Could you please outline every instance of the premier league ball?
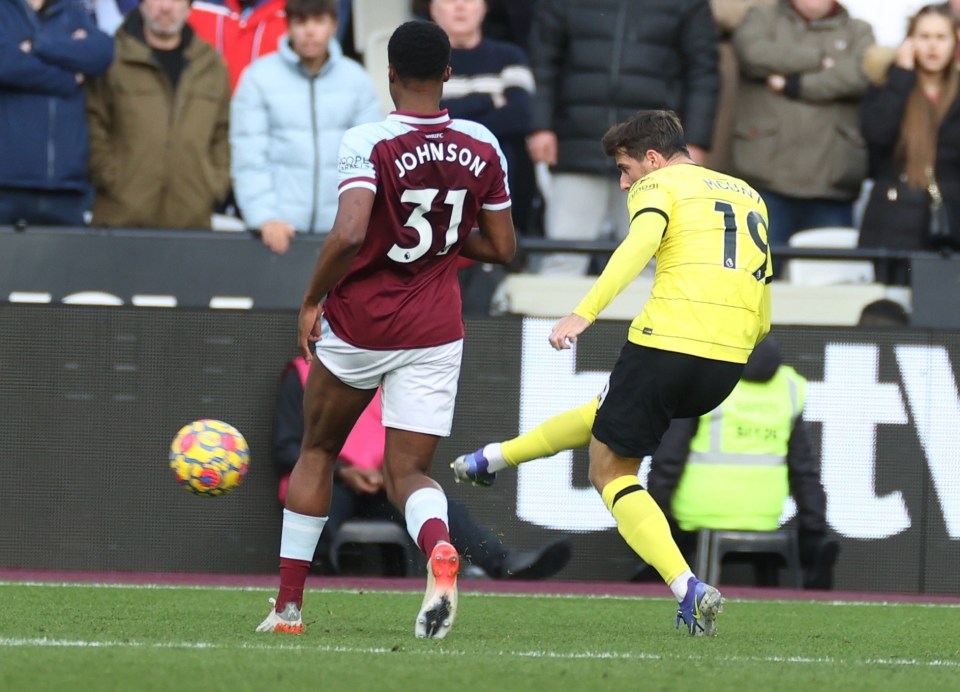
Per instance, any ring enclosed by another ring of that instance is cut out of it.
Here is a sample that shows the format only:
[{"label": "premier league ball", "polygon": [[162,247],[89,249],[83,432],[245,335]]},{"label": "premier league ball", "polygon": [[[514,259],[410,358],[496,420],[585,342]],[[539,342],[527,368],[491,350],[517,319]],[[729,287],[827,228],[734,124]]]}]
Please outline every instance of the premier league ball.
[{"label": "premier league ball", "polygon": [[249,450],[246,440],[233,426],[217,420],[203,419],[184,426],[177,434],[170,446],[170,466],[178,482],[188,491],[201,497],[215,497],[230,492],[241,484],[249,466]]}]

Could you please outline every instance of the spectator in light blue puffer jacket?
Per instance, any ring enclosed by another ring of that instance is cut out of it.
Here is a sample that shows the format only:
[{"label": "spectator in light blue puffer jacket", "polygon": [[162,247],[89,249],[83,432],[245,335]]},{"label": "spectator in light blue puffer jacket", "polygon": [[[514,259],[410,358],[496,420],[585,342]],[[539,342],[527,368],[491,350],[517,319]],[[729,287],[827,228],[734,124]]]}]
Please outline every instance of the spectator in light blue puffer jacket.
[{"label": "spectator in light blue puffer jacket", "polygon": [[382,109],[370,77],[358,63],[344,56],[335,38],[337,0],[287,0],[288,35],[281,39],[278,52],[258,59],[245,70],[233,98],[231,110],[231,166],[235,196],[247,227],[260,230],[264,244],[279,254],[285,253],[295,232],[325,232],[330,230],[338,207],[337,172],[339,145],[344,133],[353,126],[382,119]]}]

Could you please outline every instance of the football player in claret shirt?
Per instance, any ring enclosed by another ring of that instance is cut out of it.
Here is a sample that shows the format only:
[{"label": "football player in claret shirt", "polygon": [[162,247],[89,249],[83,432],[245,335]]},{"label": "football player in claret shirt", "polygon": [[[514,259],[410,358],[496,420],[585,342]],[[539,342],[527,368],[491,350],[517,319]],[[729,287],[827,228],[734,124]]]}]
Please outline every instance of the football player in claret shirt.
[{"label": "football player in claret shirt", "polygon": [[654,255],[657,259],[654,286],[642,311],[630,326],[628,337],[603,393],[593,402],[561,414],[504,445],[495,443],[454,460],[455,477],[489,486],[498,469],[590,443],[590,479],[613,515],[626,542],[648,564],[656,568],[679,602],[676,625],[684,624],[690,634],[715,634],[715,620],[724,602],[718,590],[696,579],[673,540],[664,512],[639,483],[637,474],[642,458],[653,454],[673,418],[698,418],[723,402],[734,388],[753,349],[769,331],[771,266],[768,246],[766,207],[759,194],[743,181],[696,165],[690,158],[678,118],[670,111],[640,111],[632,119],[611,128],[602,139],[605,152],[617,161],[621,188],[628,192],[629,232],[596,282],[572,314],[558,321],[548,339],[557,350],[570,348],[615,296],[631,283]]},{"label": "football player in claret shirt", "polygon": [[385,121],[358,126],[345,133],[339,153],[339,206],[334,225],[322,249],[300,311],[298,330],[299,352],[308,361],[317,358],[307,379],[304,402],[305,432],[300,456],[292,473],[286,496],[280,554],[280,589],[274,607],[257,631],[302,633],[301,611],[305,579],[329,509],[334,464],[349,432],[380,386],[383,423],[386,429],[384,472],[389,499],[403,513],[409,534],[429,557],[426,594],[414,626],[417,637],[443,638],[448,632],[456,614],[459,556],[450,542],[446,495],[428,474],[439,438],[450,434],[462,353],[463,328],[457,273],[458,254],[482,262],[505,263],[512,259],[516,247],[505,160],[496,138],[483,125],[452,119],[439,106],[443,84],[449,77],[450,43],[442,29],[429,22],[407,22],[396,29],[388,44],[390,92],[397,109]]}]

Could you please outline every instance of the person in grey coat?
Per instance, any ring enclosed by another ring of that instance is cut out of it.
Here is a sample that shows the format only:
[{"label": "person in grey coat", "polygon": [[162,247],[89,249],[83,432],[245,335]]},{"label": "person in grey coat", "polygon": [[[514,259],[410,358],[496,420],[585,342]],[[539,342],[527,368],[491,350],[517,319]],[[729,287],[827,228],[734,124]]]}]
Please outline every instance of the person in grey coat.
[{"label": "person in grey coat", "polygon": [[800,230],[822,227],[853,227],[853,205],[867,172],[867,150],[859,129],[859,104],[869,85],[862,68],[865,51],[874,43],[873,31],[868,23],[852,18],[836,0],[781,0],[773,5],[751,8],[732,37],[742,77],[734,120],[733,171],[760,191],[767,205],[770,225],[768,236],[772,246],[787,244],[791,235]]}]

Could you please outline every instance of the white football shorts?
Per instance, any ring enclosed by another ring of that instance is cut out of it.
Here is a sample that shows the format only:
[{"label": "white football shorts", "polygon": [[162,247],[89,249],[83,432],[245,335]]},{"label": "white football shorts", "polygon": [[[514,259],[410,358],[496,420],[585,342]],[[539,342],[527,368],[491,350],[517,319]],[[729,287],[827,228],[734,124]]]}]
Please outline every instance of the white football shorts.
[{"label": "white football shorts", "polygon": [[321,319],[321,339],[316,345],[316,355],[325,367],[342,382],[357,389],[369,390],[381,386],[382,423],[386,427],[446,437],[450,435],[461,365],[463,346],[462,339],[439,346],[416,349],[382,350],[368,350],[350,344],[333,333],[325,319]]}]

